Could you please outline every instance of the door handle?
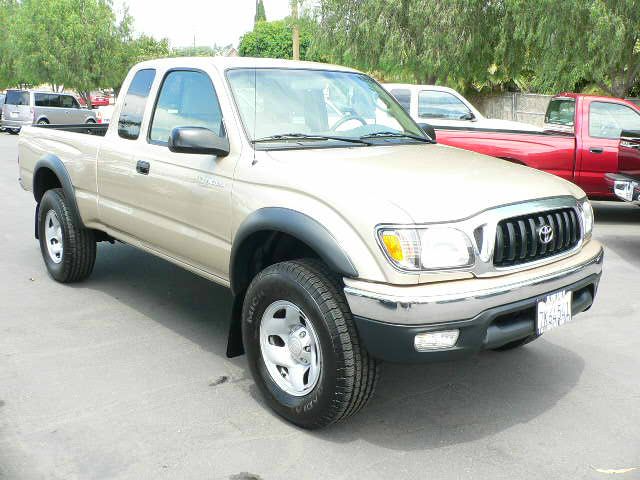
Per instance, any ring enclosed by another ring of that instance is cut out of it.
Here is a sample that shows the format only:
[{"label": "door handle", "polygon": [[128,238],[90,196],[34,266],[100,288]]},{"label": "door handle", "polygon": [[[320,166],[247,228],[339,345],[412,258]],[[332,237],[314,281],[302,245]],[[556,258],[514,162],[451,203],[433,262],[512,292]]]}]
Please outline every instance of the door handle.
[{"label": "door handle", "polygon": [[589,150],[590,152],[596,154],[600,154],[604,151],[602,147],[593,147],[589,148]]},{"label": "door handle", "polygon": [[139,160],[136,165],[136,169],[137,173],[145,175],[149,175],[150,166],[149,162],[145,161]]}]

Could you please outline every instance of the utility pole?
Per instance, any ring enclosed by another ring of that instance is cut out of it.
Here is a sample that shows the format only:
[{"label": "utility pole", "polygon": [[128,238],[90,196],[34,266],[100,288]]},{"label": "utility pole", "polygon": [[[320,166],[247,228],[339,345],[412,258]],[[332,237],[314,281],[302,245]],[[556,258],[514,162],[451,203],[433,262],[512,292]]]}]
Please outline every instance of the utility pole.
[{"label": "utility pole", "polygon": [[300,37],[298,21],[298,0],[291,0],[292,31],[293,53],[293,60],[300,60]]}]

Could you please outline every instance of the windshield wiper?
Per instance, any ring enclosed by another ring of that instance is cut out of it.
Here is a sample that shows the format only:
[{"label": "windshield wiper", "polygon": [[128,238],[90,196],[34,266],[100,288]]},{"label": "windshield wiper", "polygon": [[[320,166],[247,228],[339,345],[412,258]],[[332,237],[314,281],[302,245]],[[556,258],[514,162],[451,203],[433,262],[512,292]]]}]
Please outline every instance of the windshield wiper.
[{"label": "windshield wiper", "polygon": [[321,135],[298,133],[286,133],[284,134],[277,134],[252,140],[252,144],[274,141],[299,140],[299,139],[306,140],[334,140],[360,144],[369,146],[372,144],[360,138]]},{"label": "windshield wiper", "polygon": [[421,141],[427,143],[435,143],[430,138],[424,137],[407,133],[388,131],[381,131],[364,135],[360,137],[360,139],[379,138],[385,137],[404,138],[409,138],[414,140]]}]

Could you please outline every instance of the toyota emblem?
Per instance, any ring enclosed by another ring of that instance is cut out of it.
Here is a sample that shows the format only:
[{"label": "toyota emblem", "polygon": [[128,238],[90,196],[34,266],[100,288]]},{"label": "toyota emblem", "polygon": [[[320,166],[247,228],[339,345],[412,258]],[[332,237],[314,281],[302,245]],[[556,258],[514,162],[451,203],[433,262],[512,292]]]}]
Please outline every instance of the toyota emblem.
[{"label": "toyota emblem", "polygon": [[542,244],[546,245],[548,244],[553,240],[554,236],[554,231],[552,227],[548,225],[544,225],[539,228],[538,235],[540,240]]}]

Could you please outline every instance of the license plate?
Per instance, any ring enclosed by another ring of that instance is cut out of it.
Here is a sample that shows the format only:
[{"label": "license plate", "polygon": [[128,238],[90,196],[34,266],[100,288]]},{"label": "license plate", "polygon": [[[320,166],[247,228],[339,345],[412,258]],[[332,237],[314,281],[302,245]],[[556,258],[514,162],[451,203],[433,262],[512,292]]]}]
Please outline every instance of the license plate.
[{"label": "license plate", "polygon": [[19,114],[19,112],[9,112],[11,113],[11,117],[13,118],[17,118]]},{"label": "license plate", "polygon": [[572,320],[571,310],[572,296],[572,291],[561,291],[556,293],[549,295],[543,300],[539,301],[537,307],[537,319],[536,326],[537,334],[541,334],[560,326]]}]

